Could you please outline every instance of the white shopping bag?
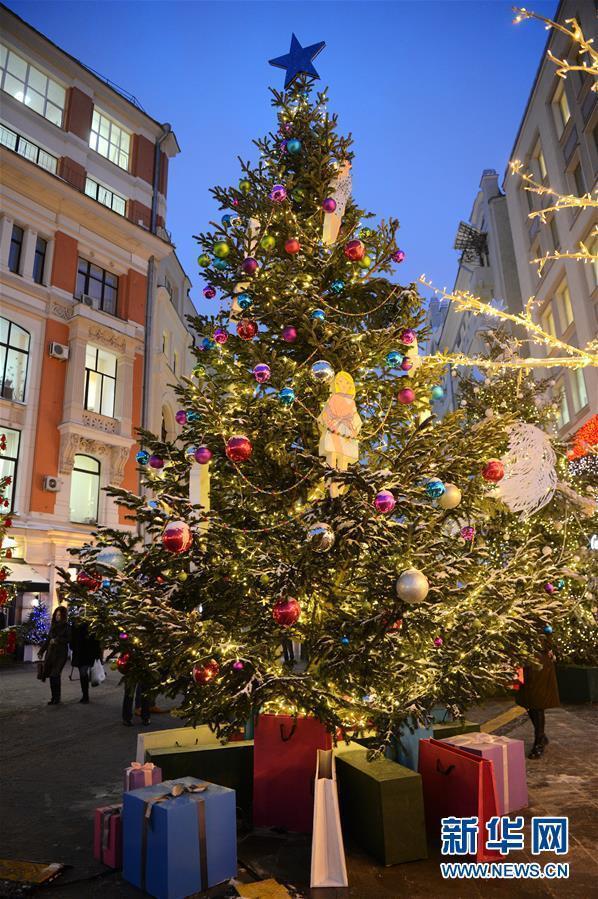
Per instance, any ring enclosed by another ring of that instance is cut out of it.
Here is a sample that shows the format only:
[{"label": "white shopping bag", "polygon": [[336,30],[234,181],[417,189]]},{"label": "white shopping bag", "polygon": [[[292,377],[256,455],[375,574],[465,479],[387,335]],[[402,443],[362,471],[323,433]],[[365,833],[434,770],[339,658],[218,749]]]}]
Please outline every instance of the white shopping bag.
[{"label": "white shopping bag", "polygon": [[332,750],[318,750],[315,784],[311,869],[311,887],[347,887],[348,882],[338,800],[334,755]]},{"label": "white shopping bag", "polygon": [[93,688],[99,685],[106,679],[106,674],[102,662],[98,659],[96,659],[91,669],[90,674],[90,681]]}]

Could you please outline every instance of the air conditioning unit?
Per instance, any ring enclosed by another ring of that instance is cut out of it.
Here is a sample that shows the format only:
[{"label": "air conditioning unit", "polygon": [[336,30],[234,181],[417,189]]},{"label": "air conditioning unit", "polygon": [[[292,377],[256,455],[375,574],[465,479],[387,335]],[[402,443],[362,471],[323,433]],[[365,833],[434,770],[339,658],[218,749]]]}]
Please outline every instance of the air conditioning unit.
[{"label": "air conditioning unit", "polygon": [[50,492],[59,492],[60,488],[60,481],[58,477],[54,476],[46,475],[43,479],[43,490]]},{"label": "air conditioning unit", "polygon": [[65,345],[52,341],[49,347],[49,353],[51,357],[64,361],[68,360],[69,354],[69,347]]},{"label": "air conditioning unit", "polygon": [[99,298],[92,297],[85,294],[81,296],[80,302],[89,307],[99,310],[100,308],[100,302]]}]

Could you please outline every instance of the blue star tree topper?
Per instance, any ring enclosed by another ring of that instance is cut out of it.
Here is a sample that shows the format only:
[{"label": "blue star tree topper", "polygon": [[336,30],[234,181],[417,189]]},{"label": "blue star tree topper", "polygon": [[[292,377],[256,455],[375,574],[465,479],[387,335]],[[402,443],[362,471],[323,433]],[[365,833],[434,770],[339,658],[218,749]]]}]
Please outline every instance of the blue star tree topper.
[{"label": "blue star tree topper", "polygon": [[315,78],[320,78],[312,62],[325,47],[325,42],[323,41],[317,43],[303,48],[293,32],[289,53],[268,61],[272,65],[286,70],[284,89],[288,89],[301,74],[309,75]]}]

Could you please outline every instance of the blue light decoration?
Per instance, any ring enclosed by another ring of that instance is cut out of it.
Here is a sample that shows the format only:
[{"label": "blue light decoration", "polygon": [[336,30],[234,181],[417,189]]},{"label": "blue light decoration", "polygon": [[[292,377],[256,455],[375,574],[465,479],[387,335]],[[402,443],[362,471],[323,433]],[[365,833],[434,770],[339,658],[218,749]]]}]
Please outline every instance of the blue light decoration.
[{"label": "blue light decoration", "polygon": [[268,64],[286,70],[284,89],[288,89],[300,75],[305,74],[319,80],[319,76],[312,62],[326,46],[324,40],[303,48],[293,32],[291,40],[290,49],[288,53],[276,58],[270,59]]}]

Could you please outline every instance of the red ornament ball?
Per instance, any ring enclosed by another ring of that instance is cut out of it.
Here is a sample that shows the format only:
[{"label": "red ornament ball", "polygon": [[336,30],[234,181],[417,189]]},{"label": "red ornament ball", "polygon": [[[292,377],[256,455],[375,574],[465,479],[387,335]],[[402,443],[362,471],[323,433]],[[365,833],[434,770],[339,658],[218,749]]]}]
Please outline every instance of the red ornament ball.
[{"label": "red ornament ball", "polygon": [[101,581],[95,574],[91,574],[82,570],[78,572],[76,580],[78,584],[94,592],[100,585]]},{"label": "red ornament ball", "polygon": [[117,657],[116,664],[117,668],[121,673],[125,673],[128,669],[130,661],[130,653],[123,653]]},{"label": "red ornament ball", "polygon": [[250,340],[254,338],[257,333],[258,329],[257,323],[255,321],[248,319],[243,319],[238,322],[236,330],[239,337],[244,340]]},{"label": "red ornament ball", "polygon": [[218,675],[220,668],[218,663],[215,659],[211,659],[203,665],[196,665],[193,667],[192,676],[196,684],[200,685],[204,685],[209,683]]},{"label": "red ornament ball", "polygon": [[398,401],[402,404],[407,405],[413,403],[415,399],[415,392],[410,388],[405,388],[400,390],[398,394]]},{"label": "red ornament ball", "polygon": [[301,606],[297,599],[288,596],[287,598],[279,599],[275,604],[272,611],[272,615],[276,623],[283,627],[291,626],[297,622],[301,614]]},{"label": "red ornament ball", "polygon": [[7,602],[9,595],[8,589],[4,587],[0,587],[0,606],[4,605]]},{"label": "red ornament ball", "polygon": [[226,446],[226,454],[229,459],[234,462],[242,462],[248,460],[252,454],[253,448],[251,442],[247,437],[240,435],[235,435],[228,439]]},{"label": "red ornament ball", "polygon": [[344,248],[344,255],[351,261],[358,262],[365,256],[365,247],[362,241],[355,238],[347,243]]},{"label": "red ornament ball", "polygon": [[486,481],[495,483],[501,480],[504,476],[504,465],[500,460],[494,459],[490,459],[485,465],[482,470],[482,476]]},{"label": "red ornament ball", "polygon": [[162,535],[162,544],[167,551],[178,554],[187,551],[190,547],[192,543],[192,534],[190,529],[186,522],[180,520],[171,522],[167,525]]},{"label": "red ornament ball", "polygon": [[285,241],[285,250],[288,254],[293,255],[300,252],[301,248],[300,241],[296,238],[291,238]]}]

